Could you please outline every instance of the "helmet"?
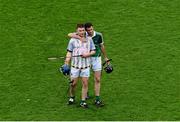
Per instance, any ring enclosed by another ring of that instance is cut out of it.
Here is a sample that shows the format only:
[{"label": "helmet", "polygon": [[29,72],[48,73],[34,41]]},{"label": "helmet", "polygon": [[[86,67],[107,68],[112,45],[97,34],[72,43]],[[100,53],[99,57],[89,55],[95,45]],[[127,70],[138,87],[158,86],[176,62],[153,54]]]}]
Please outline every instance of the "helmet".
[{"label": "helmet", "polygon": [[60,72],[61,72],[65,75],[69,75],[70,73],[70,69],[69,65],[65,64],[60,67]]},{"label": "helmet", "polygon": [[108,65],[103,69],[107,72],[105,73],[111,73],[113,70],[113,68],[111,64],[110,64]]}]

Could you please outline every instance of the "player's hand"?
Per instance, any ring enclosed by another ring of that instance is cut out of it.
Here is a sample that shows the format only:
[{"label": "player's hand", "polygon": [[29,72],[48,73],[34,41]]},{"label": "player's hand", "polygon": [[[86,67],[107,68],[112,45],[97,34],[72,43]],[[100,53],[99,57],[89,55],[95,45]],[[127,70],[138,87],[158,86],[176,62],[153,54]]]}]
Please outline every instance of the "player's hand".
[{"label": "player's hand", "polygon": [[66,64],[65,64],[60,67],[60,71],[65,75],[69,75],[70,73],[70,66]]},{"label": "player's hand", "polygon": [[86,58],[90,56],[90,53],[83,53],[81,57],[84,58]]},{"label": "player's hand", "polygon": [[106,57],[105,59],[104,57],[105,62],[109,65],[110,64],[110,60]]}]

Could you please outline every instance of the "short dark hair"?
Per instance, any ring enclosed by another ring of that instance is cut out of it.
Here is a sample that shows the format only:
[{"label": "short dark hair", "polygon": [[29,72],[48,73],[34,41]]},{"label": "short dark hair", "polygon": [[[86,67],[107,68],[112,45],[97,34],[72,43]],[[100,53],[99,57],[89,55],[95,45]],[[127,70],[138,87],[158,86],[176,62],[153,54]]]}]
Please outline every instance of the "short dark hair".
[{"label": "short dark hair", "polygon": [[93,24],[89,22],[88,22],[86,23],[85,24],[85,29],[87,28],[91,28],[89,27],[93,26]]},{"label": "short dark hair", "polygon": [[84,24],[77,24],[76,28],[84,28],[85,27]]}]

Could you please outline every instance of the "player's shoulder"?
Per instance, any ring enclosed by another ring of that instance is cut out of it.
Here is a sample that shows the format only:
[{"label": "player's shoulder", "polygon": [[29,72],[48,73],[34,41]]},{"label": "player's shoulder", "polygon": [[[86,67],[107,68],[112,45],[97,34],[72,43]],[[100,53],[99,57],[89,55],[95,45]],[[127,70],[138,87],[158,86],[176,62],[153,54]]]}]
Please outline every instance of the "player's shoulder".
[{"label": "player's shoulder", "polygon": [[102,33],[100,32],[95,31],[96,35],[98,36],[102,36]]},{"label": "player's shoulder", "polygon": [[77,39],[73,38],[72,38],[68,41],[71,43],[75,42]]}]

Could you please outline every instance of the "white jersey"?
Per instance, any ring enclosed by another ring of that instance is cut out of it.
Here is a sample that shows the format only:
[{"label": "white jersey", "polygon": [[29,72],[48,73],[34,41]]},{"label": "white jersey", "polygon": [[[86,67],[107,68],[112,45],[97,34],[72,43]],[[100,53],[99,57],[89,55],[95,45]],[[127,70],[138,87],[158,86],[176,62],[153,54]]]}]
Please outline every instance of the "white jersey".
[{"label": "white jersey", "polygon": [[87,53],[93,50],[95,50],[95,47],[93,42],[91,38],[87,37],[86,36],[86,41],[84,42],[80,41],[79,39],[71,38],[68,45],[67,50],[67,51],[72,52],[71,66],[79,69],[83,69],[89,67],[90,65],[90,57],[84,58],[83,58],[80,56],[84,53]]}]

